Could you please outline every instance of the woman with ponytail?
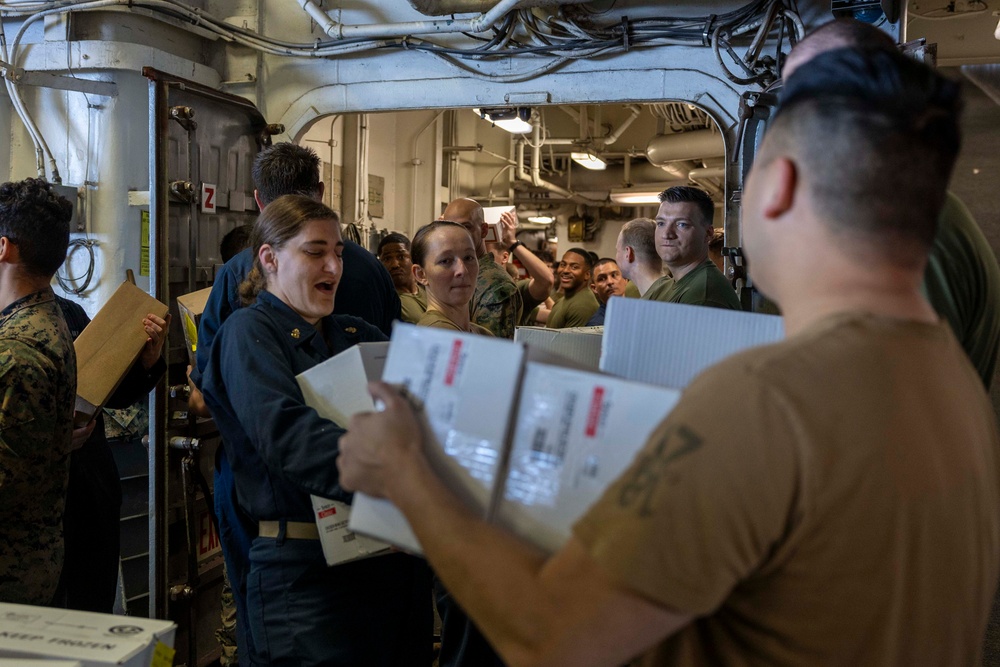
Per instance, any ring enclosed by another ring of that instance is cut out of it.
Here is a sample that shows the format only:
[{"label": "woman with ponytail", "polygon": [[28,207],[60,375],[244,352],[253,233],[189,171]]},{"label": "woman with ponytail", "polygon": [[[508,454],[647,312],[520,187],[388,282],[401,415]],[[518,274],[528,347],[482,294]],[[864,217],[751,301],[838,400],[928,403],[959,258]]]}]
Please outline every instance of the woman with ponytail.
[{"label": "woman with ponytail", "polygon": [[306,404],[294,376],[360,342],[386,340],[379,330],[358,318],[331,314],[342,269],[343,242],[335,212],[307,196],[287,195],[269,203],[254,226],[250,241],[255,254],[254,266],[239,291],[246,306],[227,318],[213,342],[202,390],[220,431],[232,467],[239,506],[260,528],[250,547],[247,589],[250,661],[254,665],[381,665],[430,664],[432,630],[428,572],[424,562],[401,552],[327,567],[316,528],[310,494],[347,502],[352,498],[340,489],[336,461],[343,426],[322,418]]}]

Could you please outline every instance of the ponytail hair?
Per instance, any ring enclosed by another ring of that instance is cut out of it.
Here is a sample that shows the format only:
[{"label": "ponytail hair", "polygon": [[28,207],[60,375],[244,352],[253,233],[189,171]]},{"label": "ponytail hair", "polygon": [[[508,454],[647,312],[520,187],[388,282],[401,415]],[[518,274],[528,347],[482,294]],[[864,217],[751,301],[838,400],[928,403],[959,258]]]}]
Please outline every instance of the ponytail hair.
[{"label": "ponytail hair", "polygon": [[301,232],[304,227],[312,220],[334,220],[339,224],[339,217],[337,213],[323,204],[307,196],[292,194],[279,197],[265,207],[255,223],[250,236],[250,249],[254,253],[252,268],[238,288],[239,297],[243,306],[249,306],[255,302],[258,294],[267,287],[267,280],[259,258],[260,250],[263,245],[267,245],[276,250],[280,249]]}]

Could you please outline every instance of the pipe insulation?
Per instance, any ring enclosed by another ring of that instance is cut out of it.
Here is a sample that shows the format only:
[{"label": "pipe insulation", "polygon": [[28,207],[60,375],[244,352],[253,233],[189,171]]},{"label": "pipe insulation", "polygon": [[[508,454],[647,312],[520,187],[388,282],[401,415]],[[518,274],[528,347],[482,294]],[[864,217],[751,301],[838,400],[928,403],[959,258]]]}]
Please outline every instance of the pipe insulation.
[{"label": "pipe insulation", "polygon": [[[409,4],[416,10],[427,16],[443,16],[452,14],[473,13],[484,13],[497,4],[497,0],[409,0]],[[519,6],[523,8],[566,5],[573,4],[582,4],[591,0],[527,0]]]},{"label": "pipe insulation", "polygon": [[696,160],[717,157],[725,157],[725,145],[722,135],[712,130],[699,130],[687,132],[662,135],[658,135],[649,141],[646,148],[646,155],[649,162],[658,166],[671,162],[683,160]]},{"label": "pipe insulation", "polygon": [[337,23],[321,8],[312,0],[297,0],[298,3],[327,35],[334,39],[377,39],[416,35],[457,33],[466,32],[476,34],[488,31],[509,12],[520,7],[525,0],[500,0],[490,10],[470,19],[458,20],[453,19],[374,24],[348,25]]}]

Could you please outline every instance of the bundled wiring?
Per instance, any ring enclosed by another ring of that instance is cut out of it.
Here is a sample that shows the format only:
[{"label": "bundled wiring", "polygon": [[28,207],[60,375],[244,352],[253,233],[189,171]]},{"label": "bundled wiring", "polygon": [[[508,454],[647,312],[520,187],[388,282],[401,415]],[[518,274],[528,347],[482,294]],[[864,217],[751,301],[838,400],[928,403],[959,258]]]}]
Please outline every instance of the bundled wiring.
[{"label": "bundled wiring", "polygon": [[[729,75],[729,67],[723,62],[722,52],[732,55],[732,41],[755,31],[754,43],[761,42],[767,36],[782,30],[801,38],[801,21],[786,0],[756,0],[724,14],[682,18],[663,17],[599,21],[602,14],[582,10],[562,11],[543,17],[530,10],[513,9],[491,28],[492,34],[485,37],[463,33],[478,43],[467,47],[448,45],[432,40],[403,34],[390,38],[361,37],[296,43],[273,39],[249,29],[232,25],[200,9],[176,0],[62,0],[50,2],[30,1],[0,4],[0,17],[26,17],[12,44],[10,57],[15,66],[22,35],[32,23],[49,15],[68,12],[98,11],[112,7],[138,8],[195,26],[228,41],[269,55],[316,58],[332,58],[365,51],[392,50],[415,50],[431,54],[474,75],[500,81],[520,81],[554,71],[572,60],[604,57],[638,48],[652,48],[667,45],[714,46],[723,70]],[[548,57],[548,61],[519,73],[498,75],[482,70],[468,61],[502,60],[512,56]],[[738,79],[765,85],[777,77],[768,67],[755,63]]]},{"label": "bundled wiring", "polygon": [[[369,51],[410,50],[429,54],[473,76],[497,82],[521,82],[553,72],[576,60],[604,58],[636,49],[678,45],[712,48],[721,70],[734,84],[768,86],[777,80],[784,38],[792,45],[805,34],[794,0],[752,0],[730,12],[693,17],[606,18],[611,8],[597,11],[578,5],[564,7],[547,16],[530,9],[518,9],[515,5],[481,36],[468,33],[452,33],[452,37],[463,35],[475,43],[469,47],[403,34],[387,37],[358,37],[297,43],[279,40],[220,19],[202,9],[177,0],[0,0],[0,18],[19,18],[23,20],[10,46],[0,21],[0,58],[10,65],[4,65],[5,83],[13,106],[27,129],[35,148],[38,175],[45,177],[45,160],[49,163],[52,182],[61,182],[55,158],[24,103],[17,79],[22,40],[29,27],[45,17],[73,12],[140,9],[147,14],[207,31],[221,40],[279,57],[334,58]],[[531,63],[520,72],[500,73],[482,64],[490,62],[509,63],[514,56]],[[759,55],[768,38],[776,38],[775,57]],[[744,56],[736,53],[736,42],[750,43]],[[358,223],[364,224],[367,211],[363,205]],[[694,119],[674,118],[679,124],[689,124]],[[346,233],[362,234],[348,225]]]},{"label": "bundled wiring", "polygon": [[88,265],[82,276],[71,276],[65,273],[68,262],[56,273],[56,278],[60,287],[65,293],[79,296],[85,293],[89,287],[94,275],[96,259],[93,247],[98,243],[90,238],[79,238],[70,241],[67,257],[71,256],[77,249],[84,248],[88,254]]}]

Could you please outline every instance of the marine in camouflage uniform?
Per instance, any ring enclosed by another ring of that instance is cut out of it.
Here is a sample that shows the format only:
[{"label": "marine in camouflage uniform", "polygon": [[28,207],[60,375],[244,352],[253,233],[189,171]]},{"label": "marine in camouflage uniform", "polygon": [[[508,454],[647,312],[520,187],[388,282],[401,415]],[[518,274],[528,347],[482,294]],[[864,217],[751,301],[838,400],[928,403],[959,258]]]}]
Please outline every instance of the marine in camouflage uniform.
[{"label": "marine in camouflage uniform", "polygon": [[46,606],[52,602],[63,564],[63,515],[68,476],[68,465],[76,391],[76,359],[71,337],[51,288],[46,288],[17,300],[0,312],[0,479],[0,601]]},{"label": "marine in camouflage uniform", "polygon": [[495,262],[492,254],[488,252],[479,258],[479,270],[474,297],[470,303],[471,317],[473,322],[489,330],[497,337],[513,339],[515,328],[522,318],[522,299],[515,282],[503,267]]}]

